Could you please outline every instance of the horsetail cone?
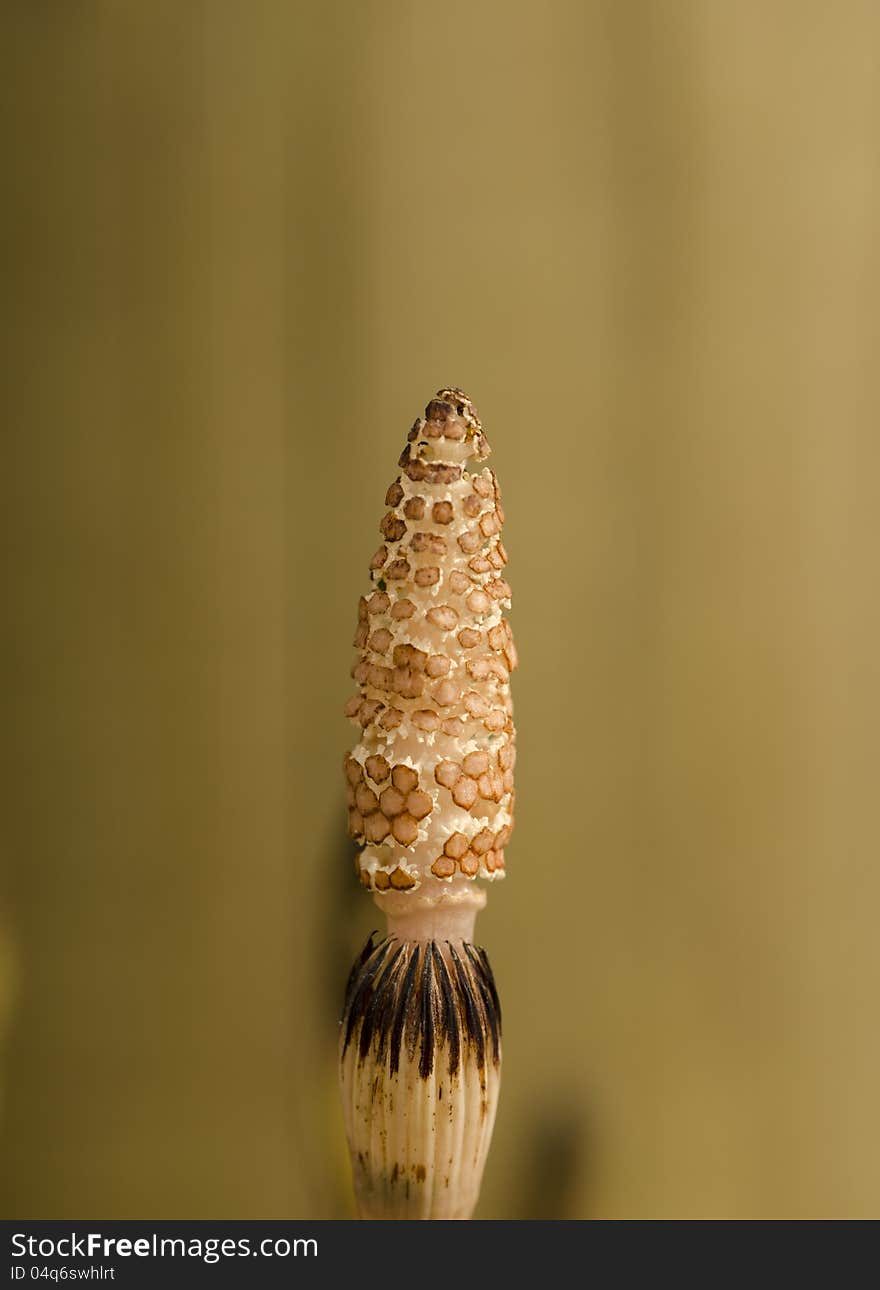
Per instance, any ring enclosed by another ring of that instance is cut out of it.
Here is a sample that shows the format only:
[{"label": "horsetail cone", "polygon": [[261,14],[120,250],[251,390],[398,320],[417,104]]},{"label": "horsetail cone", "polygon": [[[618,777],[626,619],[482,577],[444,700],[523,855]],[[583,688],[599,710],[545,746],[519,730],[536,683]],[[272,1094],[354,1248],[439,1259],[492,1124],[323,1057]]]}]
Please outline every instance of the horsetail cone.
[{"label": "horsetail cone", "polygon": [[475,917],[487,898],[482,884],[505,876],[505,847],[513,827],[515,736],[508,678],[517,661],[510,628],[503,614],[510,604],[499,489],[492,469],[478,467],[490,452],[476,409],[462,390],[442,389],[411,428],[380,526],[382,542],[370,562],[371,592],[360,599],[352,675],[359,688],[344,710],[359,729],[359,741],[345,757],[349,831],[358,845],[356,872],[388,919],[387,937],[369,940],[352,970],[345,996],[340,1043],[341,1088],[359,1214],[366,1218],[469,1218],[476,1203],[497,1106],[501,1056],[499,1003],[487,955],[473,943]]}]

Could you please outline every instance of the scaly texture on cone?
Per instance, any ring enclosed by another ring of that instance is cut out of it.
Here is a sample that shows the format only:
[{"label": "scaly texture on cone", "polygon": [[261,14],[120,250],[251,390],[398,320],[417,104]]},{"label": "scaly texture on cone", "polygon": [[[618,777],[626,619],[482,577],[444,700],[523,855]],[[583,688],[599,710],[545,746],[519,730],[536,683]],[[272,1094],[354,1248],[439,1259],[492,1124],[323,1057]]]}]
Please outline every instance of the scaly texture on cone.
[{"label": "scaly texture on cone", "polygon": [[399,464],[402,472],[389,487],[380,528],[383,540],[369,565],[374,591],[360,599],[352,674],[359,688],[345,712],[361,729],[360,740],[345,759],[349,832],[361,848],[357,862],[361,882],[375,892],[416,890],[441,884],[457,889],[478,877],[491,880],[504,876],[506,846],[513,828],[515,741],[509,678],[517,660],[511,631],[503,612],[510,606],[510,587],[502,575],[508,559],[501,537],[504,516],[493,470],[468,471],[469,460],[483,461],[490,451],[473,404],[460,390],[441,390],[411,430]]},{"label": "scaly texture on cone", "polygon": [[505,875],[505,849],[513,827],[515,739],[509,681],[517,656],[504,611],[510,604],[499,489],[492,469],[476,467],[490,452],[474,405],[460,389],[442,389],[411,428],[399,465],[402,471],[388,488],[381,543],[370,564],[371,592],[360,599],[352,675],[358,687],[345,712],[359,728],[359,740],[344,759],[350,834],[359,846],[355,864],[361,881],[388,916],[388,936],[375,944],[372,937],[352,970],[345,996],[340,1043],[340,1079],[358,1211],[364,1218],[469,1218],[476,1203],[497,1106],[501,1066],[500,1006],[487,955],[472,943],[475,914],[486,901],[477,879],[493,881]]}]

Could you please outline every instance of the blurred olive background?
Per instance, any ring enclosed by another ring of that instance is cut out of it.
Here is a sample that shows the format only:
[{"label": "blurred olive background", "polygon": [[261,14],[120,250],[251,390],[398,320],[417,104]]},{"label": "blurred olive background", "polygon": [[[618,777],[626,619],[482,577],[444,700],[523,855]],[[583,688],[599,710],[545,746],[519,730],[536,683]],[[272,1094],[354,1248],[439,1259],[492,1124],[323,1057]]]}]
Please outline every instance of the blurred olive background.
[{"label": "blurred olive background", "polygon": [[379,916],[357,887],[344,834],[341,768],[356,606],[404,434],[436,387],[458,383],[480,406],[504,492],[517,643],[518,831],[478,931],[494,962],[505,1009],[505,1084],[479,1217],[876,1216],[880,1210],[880,1040],[877,1023],[880,447],[880,7],[870,1],[369,2],[6,1],[2,10],[6,403],[3,479],[6,863],[2,889],[2,1211],[6,1216],[331,1217],[350,1214],[347,1165],[335,1088],[335,1022],[350,957]]}]

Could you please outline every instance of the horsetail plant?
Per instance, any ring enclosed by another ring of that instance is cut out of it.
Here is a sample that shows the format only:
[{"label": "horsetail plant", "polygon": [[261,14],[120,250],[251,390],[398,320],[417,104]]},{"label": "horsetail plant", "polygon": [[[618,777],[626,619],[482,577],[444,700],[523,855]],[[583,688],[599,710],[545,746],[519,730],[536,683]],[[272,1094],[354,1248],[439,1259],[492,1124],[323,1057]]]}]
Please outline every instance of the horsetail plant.
[{"label": "horsetail plant", "polygon": [[499,489],[492,469],[473,467],[490,453],[476,409],[462,390],[442,389],[411,428],[380,526],[383,541],[370,562],[371,594],[360,599],[352,675],[359,688],[345,709],[361,734],[345,760],[350,833],[358,845],[356,872],[387,917],[387,936],[372,934],[351,971],[345,995],[340,1038],[340,1078],[358,1213],[364,1219],[470,1218],[476,1203],[497,1107],[501,1058],[500,1008],[488,957],[473,942],[475,918],[487,899],[476,879],[495,881],[505,875],[505,848],[513,827],[515,739],[509,681],[517,657],[504,611],[510,604]]}]

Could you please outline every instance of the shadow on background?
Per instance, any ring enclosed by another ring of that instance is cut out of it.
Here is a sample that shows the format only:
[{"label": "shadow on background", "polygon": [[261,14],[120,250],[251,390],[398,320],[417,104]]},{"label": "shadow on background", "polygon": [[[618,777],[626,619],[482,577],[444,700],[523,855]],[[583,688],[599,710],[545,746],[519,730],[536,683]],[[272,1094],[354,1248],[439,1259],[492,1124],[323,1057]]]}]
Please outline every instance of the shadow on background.
[{"label": "shadow on background", "polygon": [[525,1127],[520,1173],[521,1195],[512,1217],[525,1220],[591,1218],[589,1202],[585,1200],[582,1211],[576,1213],[574,1198],[579,1194],[588,1197],[591,1166],[591,1148],[579,1099],[569,1098],[558,1089],[551,1089],[534,1108],[530,1121]]}]

